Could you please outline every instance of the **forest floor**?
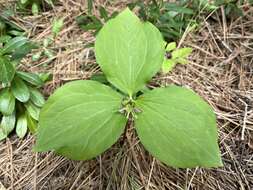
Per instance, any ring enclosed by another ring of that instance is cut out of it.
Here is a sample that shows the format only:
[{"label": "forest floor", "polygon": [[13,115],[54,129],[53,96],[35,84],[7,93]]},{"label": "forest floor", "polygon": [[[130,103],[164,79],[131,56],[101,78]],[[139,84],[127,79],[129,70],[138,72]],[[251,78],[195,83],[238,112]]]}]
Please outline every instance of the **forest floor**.
[{"label": "forest floor", "polygon": [[[177,66],[173,71],[165,75],[159,74],[150,82],[149,86],[166,86],[172,84],[191,87],[212,106],[216,113],[219,133],[219,141],[224,167],[213,169],[196,168],[192,169],[176,169],[168,167],[155,159],[143,148],[135,134],[134,128],[130,127],[126,135],[126,139],[121,138],[114,146],[97,158],[89,161],[72,161],[50,152],[46,153],[34,153],[32,149],[35,139],[33,135],[27,135],[22,141],[14,135],[4,141],[0,142],[0,190],[30,190],[34,189],[69,190],[135,190],[139,189],[150,190],[228,190],[253,190],[253,184],[253,6],[244,12],[244,16],[232,20],[228,20],[220,14],[214,15],[215,20],[204,20],[199,30],[185,35],[180,42],[181,46],[192,47],[194,51],[190,57],[190,64]],[[56,53],[52,62],[48,63],[46,58],[36,62],[31,62],[31,55],[23,61],[22,68],[27,71],[36,72],[49,72],[53,74],[53,78],[44,89],[44,93],[47,97],[59,86],[66,82],[79,79],[88,79],[95,73],[101,72],[95,60],[93,48],[86,48],[87,44],[94,42],[95,38],[90,32],[85,32],[79,28],[74,18],[86,10],[86,0],[62,0],[53,9],[36,16],[17,16],[13,19],[29,33],[29,38],[34,41],[40,42],[46,37],[50,35],[52,18],[64,18],[64,27],[55,41],[52,48]],[[117,1],[109,8],[111,12],[124,9],[126,1]],[[2,1],[5,7],[13,2]],[[101,0],[95,2],[101,4],[105,1]]]}]

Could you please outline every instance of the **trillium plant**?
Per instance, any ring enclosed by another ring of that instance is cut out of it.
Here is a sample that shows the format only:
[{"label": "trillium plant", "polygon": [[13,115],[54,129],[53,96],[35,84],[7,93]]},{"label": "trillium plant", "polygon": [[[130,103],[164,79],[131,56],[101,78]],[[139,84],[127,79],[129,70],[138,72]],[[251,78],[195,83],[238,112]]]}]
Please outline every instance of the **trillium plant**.
[{"label": "trillium plant", "polygon": [[90,80],[69,82],[57,90],[44,105],[40,114],[35,150],[39,152],[52,150],[61,155],[74,160],[87,160],[98,156],[114,144],[123,133],[127,122],[130,116],[134,121],[135,128],[142,144],[155,158],[170,166],[182,168],[189,168],[198,166],[207,167],[217,167],[222,165],[217,139],[217,132],[215,115],[209,105],[191,90],[173,85],[146,91],[140,95],[146,84],[162,67],[165,54],[164,41],[160,32],[155,26],[148,22],[142,23],[137,16],[127,9],[113,19],[109,20],[98,33],[95,44],[95,52],[97,61],[108,80],[115,88]]}]

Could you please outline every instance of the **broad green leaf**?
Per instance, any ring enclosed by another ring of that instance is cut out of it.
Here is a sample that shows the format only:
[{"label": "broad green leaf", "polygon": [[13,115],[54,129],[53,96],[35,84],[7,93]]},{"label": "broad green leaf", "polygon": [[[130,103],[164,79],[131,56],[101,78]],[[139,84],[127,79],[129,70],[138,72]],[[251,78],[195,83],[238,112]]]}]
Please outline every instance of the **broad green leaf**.
[{"label": "broad green leaf", "polygon": [[33,103],[29,101],[29,102],[25,104],[26,109],[30,116],[37,121],[38,121],[40,112],[40,108],[39,108],[33,104]]},{"label": "broad green leaf", "polygon": [[33,85],[38,86],[42,86],[44,83],[40,77],[39,76],[39,75],[32,73],[30,73],[19,71],[18,70],[17,74],[20,78],[24,80]]},{"label": "broad green leaf", "polygon": [[44,97],[38,90],[34,88],[30,88],[30,96],[31,94],[30,98],[33,103],[34,104],[39,107],[42,107],[44,105],[45,101]]},{"label": "broad green leaf", "polygon": [[169,52],[175,49],[176,49],[176,42],[170,42],[172,43],[168,43],[166,47],[166,51],[170,51]]},{"label": "broad green leaf", "polygon": [[95,81],[75,81],[67,84],[57,90],[48,100],[42,110],[40,116],[35,151],[45,151],[54,150],[58,153],[74,160],[85,160],[90,159],[100,154],[114,144],[123,132],[126,122],[126,118],[118,112],[121,106],[122,96],[118,93],[110,88]]},{"label": "broad green leaf", "polygon": [[16,128],[16,133],[19,138],[22,138],[26,135],[27,131],[27,122],[26,115],[24,114],[20,116],[19,117],[17,121]]},{"label": "broad green leaf", "polygon": [[20,37],[16,37],[12,39],[9,41],[8,42],[0,52],[3,54],[10,53],[14,51],[28,42],[27,38],[26,38],[22,36],[18,36]]},{"label": "broad green leaf", "polygon": [[98,63],[110,82],[123,92],[131,96],[138,91],[158,72],[162,65],[163,59],[165,53],[164,42],[160,33],[159,30],[150,23],[142,23],[137,16],[132,13],[129,9],[127,9],[113,19],[109,20],[100,31],[96,39],[95,46],[96,58]]},{"label": "broad green leaf", "polygon": [[5,115],[9,115],[13,113],[15,108],[15,98],[9,89],[5,88],[5,89],[0,90],[0,112],[1,112]]},{"label": "broad green leaf", "polygon": [[13,81],[12,82],[11,86],[11,90],[13,94],[16,98],[18,100],[21,102],[26,102],[28,101],[30,97],[30,93],[28,88],[26,84],[18,77],[15,77]]},{"label": "broad green leaf", "polygon": [[13,130],[15,126],[16,119],[15,115],[15,111],[12,115],[4,116],[3,115],[2,120],[0,124],[0,127],[3,131],[3,133],[8,135]]},{"label": "broad green leaf", "polygon": [[192,52],[192,48],[181,48],[179,49],[178,49],[172,52],[172,57],[173,59],[180,58],[184,58],[188,57],[191,53]]},{"label": "broad green leaf", "polygon": [[166,88],[159,88],[151,91],[138,98],[136,105],[141,111],[135,123],[138,135],[145,148],[155,157],[166,164],[170,166],[182,168],[190,168],[199,166],[206,167],[213,167],[222,166],[222,163],[217,142],[217,132],[215,115],[210,106],[192,91],[185,88],[175,86],[171,86]]},{"label": "broad green leaf", "polygon": [[164,73],[168,73],[170,71],[174,68],[176,64],[176,60],[170,59],[168,59],[164,58],[164,61],[162,66],[162,70]]},{"label": "broad green leaf", "polygon": [[7,83],[11,82],[11,81],[13,78],[15,74],[15,69],[12,63],[5,57],[0,55],[0,83]]}]

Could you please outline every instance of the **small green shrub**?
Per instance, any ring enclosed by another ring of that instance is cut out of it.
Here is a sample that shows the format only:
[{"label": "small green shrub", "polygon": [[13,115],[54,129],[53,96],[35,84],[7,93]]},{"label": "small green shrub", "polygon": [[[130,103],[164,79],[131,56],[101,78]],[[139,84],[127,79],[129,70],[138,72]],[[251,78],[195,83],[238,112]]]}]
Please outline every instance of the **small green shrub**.
[{"label": "small green shrub", "polygon": [[[148,21],[155,25],[160,31],[167,42],[176,41],[180,39],[186,30],[193,30],[197,28],[201,20],[201,16],[207,15],[213,11],[218,10],[222,5],[225,11],[225,15],[229,18],[233,16],[242,16],[243,12],[240,6],[247,1],[240,1],[238,4],[238,0],[220,0],[216,1],[202,0],[179,0],[174,2],[170,2],[161,0],[153,0],[147,1],[137,0],[132,3],[129,3],[128,6],[131,10],[136,9],[139,17],[144,21]],[[113,12],[110,16],[105,7],[99,5],[98,9],[100,14],[98,17],[92,14],[93,2],[92,0],[87,1],[88,5],[88,10],[85,14],[78,16],[76,20],[78,24],[83,30],[88,31],[94,31],[95,36],[103,26],[104,23],[110,19],[115,17],[118,13],[117,11]]]},{"label": "small green shrub", "polygon": [[18,63],[27,53],[31,51],[32,47],[31,43],[24,37],[15,37],[5,43],[3,47],[0,50],[0,140],[4,139],[15,129],[17,135],[21,138],[23,138],[27,132],[27,129],[34,133],[37,127],[37,122],[40,110],[44,103],[44,97],[38,90],[44,83],[46,75],[42,76],[32,73],[23,72],[18,70]]},{"label": "small green shrub", "polygon": [[131,118],[141,142],[148,151],[158,159],[170,166],[184,168],[200,166],[207,167],[216,167],[222,165],[217,139],[217,132],[215,116],[210,106],[191,90],[173,85],[163,88],[143,91],[147,82],[161,69],[165,57],[164,41],[160,32],[155,26],[148,22],[143,23],[128,8],[116,17],[105,24],[97,36],[95,44],[95,52],[97,61],[113,88],[92,80],[70,82],[57,90],[48,100],[43,107],[40,116],[35,150],[40,152],[52,150],[73,160],[87,160],[99,155],[115,143],[124,131],[128,119]]},{"label": "small green shrub", "polygon": [[183,64],[183,65],[188,63],[187,57],[191,54],[192,50],[192,49],[187,47],[183,48],[176,49],[176,44],[175,42],[171,42],[166,45],[166,55],[164,59],[163,65],[162,66],[162,70],[164,73],[168,73],[170,71],[174,68],[176,64]]}]

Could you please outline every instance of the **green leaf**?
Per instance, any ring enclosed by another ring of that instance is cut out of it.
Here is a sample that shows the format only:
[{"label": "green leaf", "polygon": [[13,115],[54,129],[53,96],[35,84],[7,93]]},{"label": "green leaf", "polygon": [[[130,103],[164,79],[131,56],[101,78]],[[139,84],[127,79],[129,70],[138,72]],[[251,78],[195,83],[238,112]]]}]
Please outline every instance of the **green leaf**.
[{"label": "green leaf", "polygon": [[40,108],[39,108],[32,103],[30,102],[29,102],[25,104],[26,109],[30,116],[37,121],[38,121],[40,112]]},{"label": "green leaf", "polygon": [[18,100],[21,102],[26,102],[28,101],[30,97],[30,93],[28,88],[26,84],[18,77],[15,77],[13,81],[12,82],[11,86],[11,90],[13,94],[16,98]]},{"label": "green leaf", "polygon": [[180,5],[178,5],[175,3],[167,3],[165,7],[168,12],[175,12],[183,14],[187,14],[192,15],[194,14],[194,11],[192,9],[184,7]]},{"label": "green leaf", "polygon": [[30,98],[33,103],[34,104],[39,107],[41,107],[45,104],[45,100],[43,95],[36,89],[34,88],[30,88],[30,92],[31,96]]},{"label": "green leaf", "polygon": [[126,118],[119,111],[121,105],[122,97],[120,94],[110,88],[95,81],[75,81],[67,84],[57,90],[48,100],[42,110],[40,116],[37,140],[35,150],[38,151],[45,151],[54,150],[58,153],[74,160],[85,160],[90,159],[100,154],[114,144],[123,132],[126,122]]},{"label": "green leaf", "polygon": [[7,89],[2,89],[0,92],[0,112],[1,112],[5,115],[9,115],[13,113],[15,108],[15,98],[12,94],[9,89],[5,88]]},{"label": "green leaf", "polygon": [[38,53],[32,55],[32,61],[38,61],[40,59],[42,52],[38,52]]},{"label": "green leaf", "polygon": [[191,53],[192,52],[192,48],[181,48],[179,49],[178,49],[172,52],[172,57],[173,59],[180,58],[184,58],[188,57]]},{"label": "green leaf", "polygon": [[62,18],[58,19],[55,19],[53,22],[52,27],[52,31],[54,35],[55,36],[59,35],[58,34],[61,30],[64,24],[64,19]]},{"label": "green leaf", "polygon": [[40,73],[38,74],[40,78],[43,82],[44,83],[53,79],[51,78],[53,77],[51,73]]},{"label": "green leaf", "polygon": [[3,139],[7,138],[7,135],[3,130],[0,124],[0,141],[5,140]]},{"label": "green leaf", "polygon": [[24,114],[20,116],[19,117],[17,121],[16,128],[16,133],[19,138],[22,138],[26,135],[27,131],[27,120],[25,114]]},{"label": "green leaf", "polygon": [[106,21],[109,19],[108,14],[104,7],[103,6],[99,6],[99,11],[101,19],[102,18]]},{"label": "green leaf", "polygon": [[42,80],[37,74],[24,72],[20,71],[18,71],[17,74],[20,78],[24,80],[33,85],[38,86],[39,86],[39,87],[43,85],[45,83]]},{"label": "green leaf", "polygon": [[176,42],[170,42],[172,43],[168,43],[166,47],[166,51],[170,51],[169,52],[175,49],[176,49]]},{"label": "green leaf", "polygon": [[26,33],[23,31],[13,30],[9,30],[8,33],[9,35],[18,36],[22,36]]},{"label": "green leaf", "polygon": [[205,167],[213,167],[222,166],[222,163],[217,142],[217,132],[215,115],[210,106],[192,91],[185,88],[175,86],[171,86],[166,88],[159,88],[151,91],[138,98],[136,103],[137,107],[142,111],[135,122],[138,135],[145,148],[155,157],[166,164],[170,166],[182,168],[190,168],[198,166]]},{"label": "green leaf", "polygon": [[26,4],[28,1],[29,0],[20,0],[21,4]]},{"label": "green leaf", "polygon": [[91,14],[92,13],[93,5],[93,0],[87,0],[87,5],[88,3],[87,7],[88,5],[88,14]]},{"label": "green leaf", "polygon": [[0,43],[4,43],[8,42],[11,38],[11,36],[7,35],[3,35],[1,36],[0,34]]},{"label": "green leaf", "polygon": [[163,44],[164,44],[162,37],[158,29],[154,27],[151,23],[142,23],[137,16],[132,13],[129,9],[127,9],[113,19],[109,20],[100,31],[96,39],[95,45],[96,59],[102,70],[106,75],[109,82],[110,82],[123,92],[131,96],[144,87],[145,83],[149,81],[159,70],[161,68],[165,51]]},{"label": "green leaf", "polygon": [[11,81],[13,78],[15,74],[15,69],[12,63],[7,58],[0,55],[0,82],[5,83],[5,84],[11,82]]},{"label": "green leaf", "polygon": [[31,50],[37,48],[36,44],[32,43],[25,43],[24,45],[18,48],[13,52],[11,56],[11,60],[20,60],[26,56],[27,54],[31,52]]},{"label": "green leaf", "polygon": [[55,56],[54,55],[53,51],[49,50],[50,49],[46,49],[45,48],[44,53],[49,59],[51,59]]},{"label": "green leaf", "polygon": [[189,63],[189,61],[187,59],[183,58],[180,58],[176,59],[176,62],[184,65]]},{"label": "green leaf", "polygon": [[8,42],[0,52],[3,54],[10,53],[14,51],[22,46],[28,42],[27,38],[23,37],[24,36],[21,36],[13,38],[9,41]]},{"label": "green leaf", "polygon": [[2,129],[4,134],[7,134],[7,137],[9,133],[12,132],[13,128],[14,130],[16,120],[15,113],[15,111],[12,115],[4,116],[3,115],[2,120],[0,124],[0,128]]},{"label": "green leaf", "polygon": [[162,66],[162,70],[164,73],[168,73],[169,72],[174,68],[176,64],[176,60],[171,59],[167,59],[165,58]]},{"label": "green leaf", "polygon": [[27,122],[27,126],[28,126],[30,132],[34,134],[37,130],[37,121],[32,118],[26,110],[25,114]]},{"label": "green leaf", "polygon": [[38,15],[39,11],[39,5],[37,3],[33,3],[32,6],[32,14],[34,15]]}]

